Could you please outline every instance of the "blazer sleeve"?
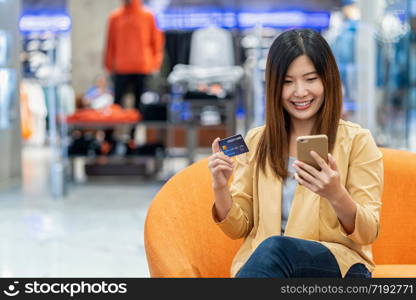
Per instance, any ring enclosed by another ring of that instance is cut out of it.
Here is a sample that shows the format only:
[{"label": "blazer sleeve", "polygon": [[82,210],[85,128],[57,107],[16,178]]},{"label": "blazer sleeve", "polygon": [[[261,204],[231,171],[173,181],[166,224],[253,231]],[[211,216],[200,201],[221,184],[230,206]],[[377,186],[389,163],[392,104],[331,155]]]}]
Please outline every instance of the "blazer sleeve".
[{"label": "blazer sleeve", "polygon": [[239,239],[247,236],[253,227],[253,172],[254,164],[253,159],[255,147],[251,143],[253,132],[251,129],[247,134],[245,139],[248,145],[250,151],[236,157],[235,162],[235,166],[233,174],[233,180],[230,186],[230,192],[232,200],[232,205],[226,217],[220,222],[217,221],[215,206],[212,207],[212,217],[215,222],[224,233],[233,239]]},{"label": "blazer sleeve", "polygon": [[378,148],[368,129],[361,129],[354,139],[350,156],[350,164],[349,166],[346,187],[353,199],[357,205],[357,209],[355,221],[355,229],[351,234],[347,234],[340,224],[341,233],[360,245],[368,245],[373,243],[376,239],[378,235],[380,227],[380,218],[381,200],[384,178],[384,171],[381,151]]}]

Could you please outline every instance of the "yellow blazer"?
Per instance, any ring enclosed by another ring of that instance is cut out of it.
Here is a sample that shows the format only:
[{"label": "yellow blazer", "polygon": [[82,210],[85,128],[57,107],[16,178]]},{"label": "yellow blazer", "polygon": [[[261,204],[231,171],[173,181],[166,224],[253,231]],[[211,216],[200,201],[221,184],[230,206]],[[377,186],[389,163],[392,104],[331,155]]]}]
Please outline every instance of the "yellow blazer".
[{"label": "yellow blazer", "polygon": [[[354,233],[347,235],[328,201],[299,184],[296,189],[284,235],[309,240],[320,242],[329,249],[336,258],[343,278],[351,266],[356,263],[363,263],[372,272],[374,268],[371,245],[377,238],[380,225],[380,218],[381,198],[383,183],[383,168],[382,155],[375,143],[369,131],[351,122],[340,120],[334,149],[332,154],[336,161],[340,173],[341,181],[357,204],[357,209]],[[255,173],[256,162],[253,158],[264,126],[251,129],[247,134],[246,141],[250,151],[237,157],[233,181],[230,187],[230,191],[233,201],[232,206],[225,219],[220,222],[216,221],[214,207],[212,217],[225,234],[234,239],[245,238],[243,243],[233,260],[231,268],[231,277],[235,275],[244,264],[257,246],[268,237],[275,235],[280,235],[281,221],[282,181],[273,175],[270,166],[266,164],[266,172]]]}]

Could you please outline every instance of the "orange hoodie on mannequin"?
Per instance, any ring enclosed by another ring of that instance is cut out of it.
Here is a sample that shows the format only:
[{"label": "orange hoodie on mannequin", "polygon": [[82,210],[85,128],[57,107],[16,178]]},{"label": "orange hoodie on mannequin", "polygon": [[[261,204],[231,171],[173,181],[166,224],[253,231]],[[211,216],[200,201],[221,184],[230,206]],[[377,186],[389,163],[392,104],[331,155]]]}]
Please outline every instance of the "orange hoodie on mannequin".
[{"label": "orange hoodie on mannequin", "polygon": [[149,74],[158,71],[162,65],[164,46],[164,37],[162,32],[158,29],[154,15],[143,7],[141,0],[131,0],[129,4],[124,4],[110,15],[108,19],[107,40],[105,50],[105,59],[104,64],[108,72],[118,74]]}]

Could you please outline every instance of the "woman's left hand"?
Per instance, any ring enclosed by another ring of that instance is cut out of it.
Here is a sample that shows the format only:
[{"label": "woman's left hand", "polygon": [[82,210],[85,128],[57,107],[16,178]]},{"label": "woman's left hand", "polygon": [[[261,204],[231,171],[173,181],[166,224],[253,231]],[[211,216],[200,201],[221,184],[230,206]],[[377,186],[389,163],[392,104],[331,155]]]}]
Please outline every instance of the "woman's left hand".
[{"label": "woman's left hand", "polygon": [[340,181],[340,174],[337,168],[336,162],[330,153],[328,156],[328,163],[315,152],[311,150],[311,155],[321,168],[321,171],[303,162],[296,160],[293,165],[297,172],[295,174],[295,178],[299,183],[318,195],[327,199],[330,201],[336,201],[342,197],[345,191],[345,190]]}]

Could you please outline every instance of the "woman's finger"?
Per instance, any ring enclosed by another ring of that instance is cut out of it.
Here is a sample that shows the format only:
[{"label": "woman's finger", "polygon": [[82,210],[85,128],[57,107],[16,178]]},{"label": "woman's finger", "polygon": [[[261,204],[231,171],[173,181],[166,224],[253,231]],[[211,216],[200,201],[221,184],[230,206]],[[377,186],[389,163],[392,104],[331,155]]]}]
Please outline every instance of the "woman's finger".
[{"label": "woman's finger", "polygon": [[218,136],[213,142],[212,145],[212,152],[213,154],[217,153],[221,151],[219,145],[219,143],[218,143],[220,139]]},{"label": "woman's finger", "polygon": [[328,159],[331,169],[335,171],[338,171],[337,165],[335,160],[331,154],[328,154]]},{"label": "woman's finger", "polygon": [[309,189],[310,190],[315,193],[319,190],[318,187],[306,181],[299,176],[299,174],[295,173],[295,178],[298,182],[301,185]]},{"label": "woman's finger", "polygon": [[216,174],[221,171],[233,171],[233,168],[227,165],[219,165],[215,167],[211,170],[214,171],[211,173]]},{"label": "woman's finger", "polygon": [[314,151],[310,151],[310,154],[321,168],[321,170],[326,171],[328,171],[330,168],[324,159],[320,156]]},{"label": "woman's finger", "polygon": [[231,164],[233,163],[233,159],[229,157],[222,152],[218,152],[214,154],[214,158],[217,159],[224,161]]},{"label": "woman's finger", "polygon": [[218,154],[221,154],[219,153],[210,157],[208,164],[208,167],[212,168],[220,164],[223,164],[228,165],[231,167],[235,166],[234,165],[234,163],[232,159],[226,156],[222,156]]},{"label": "woman's finger", "polygon": [[297,166],[307,172],[314,177],[318,177],[319,173],[319,171],[313,167],[309,165],[298,160],[295,160],[294,164],[293,162],[293,167]]},{"label": "woman's finger", "polygon": [[311,184],[313,184],[315,183],[317,179],[307,172],[295,165],[294,167],[296,170],[297,171],[296,174],[305,181]]}]

